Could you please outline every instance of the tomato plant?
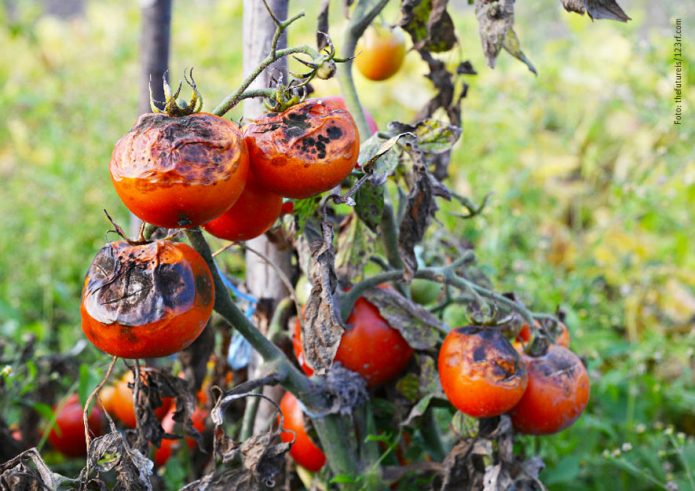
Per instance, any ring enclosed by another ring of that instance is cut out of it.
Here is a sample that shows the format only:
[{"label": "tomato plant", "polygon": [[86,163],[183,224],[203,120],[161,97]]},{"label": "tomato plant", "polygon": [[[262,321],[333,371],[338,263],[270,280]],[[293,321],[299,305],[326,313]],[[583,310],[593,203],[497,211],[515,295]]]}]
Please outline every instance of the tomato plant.
[{"label": "tomato plant", "polygon": [[284,430],[281,434],[282,441],[287,442],[293,442],[289,452],[292,458],[300,465],[308,470],[315,472],[321,469],[326,464],[326,458],[323,452],[312,440],[308,434],[305,427],[304,416],[299,402],[293,394],[287,392],[280,401],[280,408],[284,421]]},{"label": "tomato plant", "polygon": [[205,326],[211,314],[214,300],[214,288],[210,270],[201,256],[188,245],[166,241],[157,241],[142,245],[131,245],[124,241],[108,243],[97,255],[90,267],[85,280],[81,306],[83,331],[93,344],[106,353],[127,358],[161,357],[180,351],[196,339]]},{"label": "tomato plant", "polygon": [[[83,419],[83,409],[76,394],[72,394],[55,408],[56,415],[55,426],[49,433],[48,440],[52,447],[67,457],[80,457],[85,456],[87,451],[85,437],[85,429]],[[102,412],[98,408],[94,408],[89,415],[88,422],[90,435],[94,437],[102,434],[104,421]]]},{"label": "tomato plant", "polygon": [[505,413],[518,403],[525,391],[528,380],[526,368],[519,355],[502,333],[493,328],[474,326],[453,329],[445,338],[439,353],[439,373],[442,387],[449,401],[460,411],[473,417],[482,418],[495,416]]},{"label": "tomato plant", "polygon": [[362,75],[373,81],[383,81],[393,76],[400,68],[406,55],[405,39],[401,30],[375,25],[371,25],[359,40],[356,50],[357,55],[354,63]]},{"label": "tomato plant", "polygon": [[360,141],[356,124],[344,105],[332,99],[314,99],[300,103],[278,114],[269,114],[248,125],[245,131],[253,175],[265,188],[284,197],[295,198],[305,198],[331,189],[342,182],[354,168],[358,157]]},{"label": "tomato plant", "polygon": [[590,381],[586,370],[580,359],[565,347],[551,344],[545,355],[537,357],[522,355],[528,370],[528,386],[521,399],[511,412],[512,421],[518,432],[539,435],[555,433],[572,425],[581,414],[588,403],[590,391]]}]

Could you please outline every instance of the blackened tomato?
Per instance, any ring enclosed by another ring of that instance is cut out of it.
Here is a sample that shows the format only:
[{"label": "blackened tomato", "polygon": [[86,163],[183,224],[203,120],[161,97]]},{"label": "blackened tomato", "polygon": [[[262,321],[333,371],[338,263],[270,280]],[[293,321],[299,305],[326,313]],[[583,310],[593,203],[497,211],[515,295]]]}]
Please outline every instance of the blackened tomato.
[{"label": "blackened tomato", "polygon": [[474,326],[468,326],[452,330],[445,338],[439,353],[438,366],[441,385],[449,401],[460,411],[470,416],[479,418],[496,416],[506,412],[516,405],[524,393],[528,380],[526,369],[519,355],[502,333],[493,328]]},{"label": "blackened tomato", "polygon": [[131,131],[119,140],[115,146],[109,168],[116,191],[128,209],[142,220],[158,226],[170,228],[198,226],[219,216],[231,207],[240,196],[247,180],[248,168],[248,153],[239,128],[232,122],[211,114],[197,113],[186,116],[176,117],[159,114],[143,114]]},{"label": "blackened tomato", "polygon": [[359,133],[352,117],[342,104],[330,99],[311,99],[291,107],[282,113],[267,115],[246,127],[245,135],[251,164],[251,169],[259,184],[279,195],[291,198],[306,198],[331,189],[343,181],[355,167],[359,152]]},{"label": "blackened tomato", "polygon": [[198,337],[210,317],[214,301],[214,287],[211,272],[204,260],[195,250],[186,244],[161,240],[143,245],[131,245],[123,241],[110,243],[103,247],[90,266],[84,284],[81,307],[83,331],[89,340],[99,349],[109,354],[126,358],[163,357],[182,350]]}]

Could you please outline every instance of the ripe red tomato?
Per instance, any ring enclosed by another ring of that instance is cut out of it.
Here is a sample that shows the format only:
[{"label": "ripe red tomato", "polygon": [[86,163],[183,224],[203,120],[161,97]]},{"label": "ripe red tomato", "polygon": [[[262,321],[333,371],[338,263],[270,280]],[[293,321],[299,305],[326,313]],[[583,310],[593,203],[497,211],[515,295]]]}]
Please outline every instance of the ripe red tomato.
[{"label": "ripe red tomato", "polygon": [[505,337],[497,329],[475,326],[467,326],[452,330],[445,338],[439,353],[438,365],[442,387],[448,399],[458,410],[472,417],[480,418],[496,416],[506,412],[516,405],[521,398],[527,385],[528,379],[526,369],[519,355]]},{"label": "ripe red tomato", "polygon": [[204,229],[211,234],[219,238],[231,241],[244,241],[257,237],[267,231],[275,222],[280,215],[283,205],[281,196],[268,191],[261,187],[253,178],[249,178],[245,188],[237,202],[227,211],[219,217],[204,225]]},{"label": "ripe red tomato", "polygon": [[144,221],[163,227],[169,228],[198,226],[219,216],[231,207],[241,195],[247,179],[248,169],[248,153],[239,128],[231,121],[206,113],[197,113],[186,116],[173,117],[162,114],[143,114],[131,131],[119,140],[115,146],[109,168],[116,191],[128,209]]},{"label": "ripe red tomato", "polygon": [[283,431],[280,439],[284,442],[294,442],[291,447],[289,453],[296,463],[310,471],[315,472],[319,470],[325,465],[326,461],[325,455],[319,447],[314,443],[306,432],[304,420],[304,415],[298,401],[294,395],[288,392],[281,398],[280,407],[284,421],[284,429],[289,431]]},{"label": "ripe red tomato", "polygon": [[[123,377],[112,386],[105,388],[102,392],[100,396],[104,409],[114,418],[118,419],[128,428],[136,428],[136,416],[133,401],[133,391],[127,384],[132,383],[134,378],[131,371],[125,373]],[[158,420],[162,421],[174,402],[174,398],[162,398],[162,405],[153,411]]]},{"label": "ripe red tomato", "polygon": [[[55,408],[56,414],[55,427],[49,432],[48,440],[53,448],[68,457],[81,457],[85,456],[87,452],[85,438],[85,430],[83,420],[83,409],[76,394],[72,394],[62,404]],[[88,417],[88,424],[91,437],[102,436],[103,425],[104,421],[102,412],[98,407],[94,407]]]},{"label": "ripe red tomato", "polygon": [[331,99],[309,99],[278,114],[269,114],[246,127],[245,135],[253,174],[259,183],[270,191],[288,198],[306,198],[331,189],[342,182],[354,168],[359,154],[359,135],[355,122],[344,106]]},{"label": "ripe red tomato", "polygon": [[[363,108],[365,118],[367,122],[368,127],[370,131],[370,135],[375,133],[378,131],[378,127],[377,123],[370,112]],[[325,100],[330,100],[340,104],[343,109],[347,110],[347,107],[343,98],[339,96],[328,96],[322,99]]]},{"label": "ripe red tomato", "polygon": [[83,289],[81,309],[83,330],[88,339],[99,349],[112,355],[127,358],[141,358],[166,356],[184,349],[198,337],[211,315],[214,301],[214,287],[211,272],[204,260],[195,250],[186,244],[160,240],[144,245],[130,245],[123,241],[110,243],[103,247],[93,261],[87,273]]},{"label": "ripe red tomato", "polygon": [[355,304],[354,308],[347,320],[348,328],[342,337],[335,359],[347,368],[358,373],[366,379],[368,387],[374,387],[391,380],[402,372],[408,365],[414,352],[403,337],[400,332],[390,326],[380,314],[378,308],[361,296]]},{"label": "ripe red tomato", "polygon": [[356,53],[355,64],[360,73],[368,79],[375,81],[380,81],[390,78],[400,69],[406,54],[405,41],[403,34],[400,30],[373,25],[367,28],[357,44],[355,52]]},{"label": "ripe red tomato", "polygon": [[552,344],[545,355],[538,357],[522,355],[528,369],[528,386],[521,400],[511,411],[513,426],[521,433],[540,435],[555,433],[573,424],[583,411],[589,399],[590,385],[588,374],[580,359],[566,348]]},{"label": "ripe red tomato", "polygon": [[[355,304],[354,308],[347,320],[348,328],[341,339],[334,361],[339,362],[345,367],[360,374],[366,381],[369,387],[374,387],[391,380],[402,372],[408,365],[413,355],[414,351],[408,344],[399,331],[391,327],[380,314],[378,308],[361,296]],[[307,365],[303,350],[300,324],[298,318],[295,323],[293,337],[293,349],[300,366],[308,376],[313,375],[313,369]]]}]

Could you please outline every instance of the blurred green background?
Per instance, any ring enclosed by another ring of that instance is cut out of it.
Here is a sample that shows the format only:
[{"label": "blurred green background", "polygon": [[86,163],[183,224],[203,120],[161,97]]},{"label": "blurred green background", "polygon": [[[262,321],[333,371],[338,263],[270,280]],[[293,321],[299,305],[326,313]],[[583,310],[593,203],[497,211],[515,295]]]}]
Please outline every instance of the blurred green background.
[{"label": "blurred green background", "polygon": [[[516,290],[533,310],[567,309],[573,349],[587,358],[593,383],[589,410],[573,427],[553,437],[523,439],[521,452],[540,453],[548,466],[541,476],[551,489],[695,489],[692,479],[695,468],[695,247],[695,95],[686,87],[684,125],[673,126],[673,19],[684,18],[684,52],[690,63],[695,59],[694,7],[677,2],[622,2],[633,20],[627,25],[564,13],[558,1],[518,2],[516,29],[540,76],[535,77],[521,64],[502,52],[495,71],[484,66],[473,9],[455,1],[453,10],[461,35],[461,45],[446,57],[451,63],[470,58],[478,72],[463,103],[464,132],[453,156],[451,187],[476,201],[493,192],[484,216],[461,225],[451,214],[462,211],[445,205],[438,218],[476,244],[479,258],[499,290]],[[107,167],[114,142],[131,127],[137,111],[139,10],[137,1],[87,1],[84,13],[65,19],[48,15],[37,2],[6,2],[0,18],[0,108],[0,336],[18,341],[29,332],[40,338],[40,352],[70,349],[82,335],[79,325],[79,297],[85,268],[106,239],[105,207],[122,224],[128,218],[110,183]],[[171,72],[175,81],[187,66],[195,66],[198,81],[210,109],[241,79],[241,1],[174,2]],[[417,55],[410,53],[403,71],[387,82],[375,83],[356,76],[364,104],[382,126],[391,120],[408,120],[427,99],[431,89]],[[317,2],[292,0],[291,13],[303,8],[308,14],[290,34],[290,43],[312,42]],[[317,94],[339,93],[336,82],[316,83]],[[333,34],[339,46],[341,19],[337,7]],[[388,23],[397,21],[397,9],[391,5],[383,17]],[[686,86],[693,87],[695,72],[689,70]]]}]

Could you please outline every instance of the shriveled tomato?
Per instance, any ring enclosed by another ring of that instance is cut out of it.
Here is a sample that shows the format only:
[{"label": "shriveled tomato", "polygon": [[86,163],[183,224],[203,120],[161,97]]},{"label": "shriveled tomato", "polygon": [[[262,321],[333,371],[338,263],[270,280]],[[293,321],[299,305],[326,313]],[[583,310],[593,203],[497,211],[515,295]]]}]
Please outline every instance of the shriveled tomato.
[{"label": "shriveled tomato", "polygon": [[143,114],[131,131],[119,140],[115,147],[109,167],[113,183],[118,194],[128,209],[144,221],[166,228],[198,226],[219,216],[231,207],[241,195],[247,179],[248,169],[248,153],[240,130],[233,122],[205,112],[175,118],[164,114]]},{"label": "shriveled tomato", "polygon": [[373,81],[380,81],[390,78],[399,70],[403,62],[406,52],[404,35],[400,30],[376,25],[373,25],[367,28],[357,44],[355,52],[356,56],[354,63],[362,75]]},{"label": "shriveled tomato", "polygon": [[127,358],[141,358],[166,356],[184,349],[198,337],[210,317],[214,301],[214,287],[211,272],[204,260],[195,250],[186,244],[161,240],[143,245],[131,245],[123,241],[110,243],[103,247],[91,264],[85,279],[81,307],[83,331],[89,340],[99,349],[112,355]]},{"label": "shriveled tomato", "polygon": [[[132,372],[126,372],[126,374],[112,386],[102,391],[101,399],[105,410],[113,417],[118,419],[127,427],[132,428],[136,428],[136,416],[133,401],[133,391],[128,384],[132,384],[134,378]],[[155,416],[161,421],[165,416],[174,402],[174,398],[162,398],[160,406],[154,410]]]},{"label": "shriveled tomato", "polygon": [[573,424],[583,411],[589,399],[590,391],[590,381],[586,370],[580,359],[566,348],[556,345],[550,345],[545,355],[538,357],[522,355],[528,369],[528,386],[523,396],[510,413],[514,427],[519,432],[538,435],[551,434],[562,430]]},{"label": "shriveled tomato", "polygon": [[[73,394],[55,408],[56,414],[55,426],[49,433],[48,440],[53,448],[68,457],[81,457],[86,455],[85,429],[83,419],[83,409],[76,394]],[[104,420],[102,411],[96,407],[91,410],[91,412],[88,417],[88,423],[90,435],[94,437],[102,435]]]},{"label": "shriveled tomato", "polygon": [[342,337],[335,359],[347,368],[358,373],[366,379],[368,387],[373,387],[389,381],[401,373],[408,365],[414,352],[403,337],[400,332],[390,326],[380,314],[378,308],[364,298],[360,296],[346,321],[348,328]]},{"label": "shriveled tomato", "polygon": [[[392,380],[406,368],[412,358],[414,351],[403,337],[400,332],[390,326],[380,314],[378,308],[361,296],[356,302],[352,312],[346,321],[348,328],[342,336],[334,361],[339,362],[345,367],[360,374],[366,381],[369,387],[374,387]],[[307,365],[303,348],[300,322],[296,319],[293,335],[293,349],[300,366],[307,375],[313,375],[313,369]]]},{"label": "shriveled tomato", "polygon": [[467,326],[452,330],[445,338],[439,353],[438,364],[441,385],[449,401],[460,411],[470,416],[479,418],[496,416],[506,412],[516,405],[521,398],[527,385],[528,379],[525,366],[519,355],[502,333],[495,329],[477,326]]},{"label": "shriveled tomato", "polygon": [[252,172],[259,184],[279,195],[292,198],[305,198],[331,189],[342,182],[354,168],[359,154],[359,133],[352,117],[342,104],[330,99],[311,99],[294,106],[279,114],[269,114],[246,127],[245,136],[249,152]]},{"label": "shriveled tomato", "polygon": [[204,225],[204,229],[216,237],[231,241],[245,241],[256,237],[262,234],[270,228],[280,215],[283,204],[281,196],[266,190],[256,182],[255,178],[250,178],[243,192],[237,202],[227,211],[219,217]]},{"label": "shriveled tomato", "polygon": [[[376,121],[372,115],[367,109],[363,109],[365,118],[367,122],[368,127],[370,131],[370,135],[376,133],[378,130],[378,126]],[[347,111],[347,107],[343,98],[339,96],[328,96],[322,99],[325,100],[333,100],[337,103],[342,104],[340,105]]]},{"label": "shriveled tomato", "polygon": [[294,395],[288,392],[281,398],[280,407],[284,421],[284,430],[290,430],[281,432],[281,440],[284,442],[294,442],[291,447],[289,453],[296,463],[310,471],[315,472],[319,470],[325,465],[326,461],[325,455],[321,449],[311,440],[305,428],[304,415],[298,401]]}]

